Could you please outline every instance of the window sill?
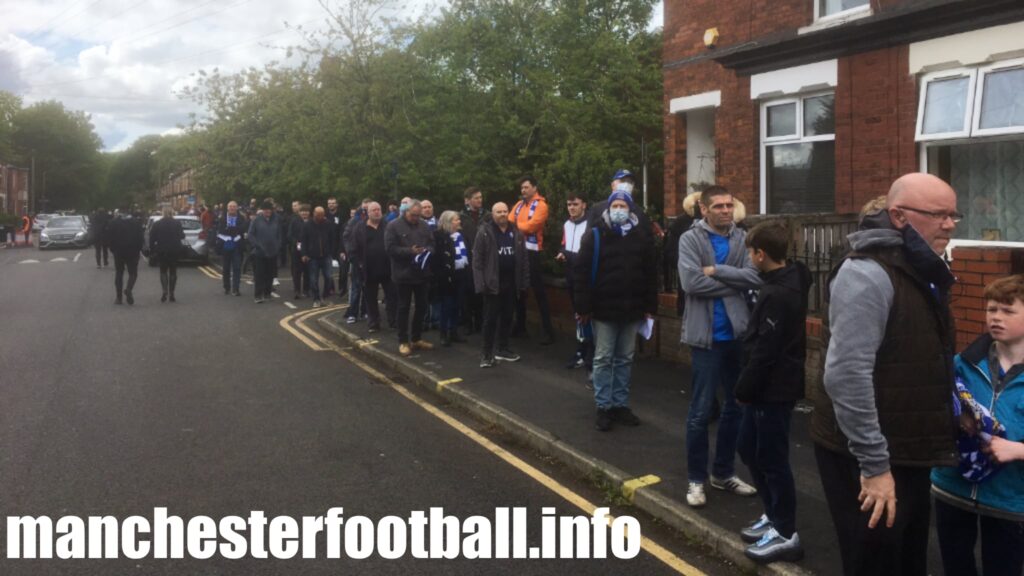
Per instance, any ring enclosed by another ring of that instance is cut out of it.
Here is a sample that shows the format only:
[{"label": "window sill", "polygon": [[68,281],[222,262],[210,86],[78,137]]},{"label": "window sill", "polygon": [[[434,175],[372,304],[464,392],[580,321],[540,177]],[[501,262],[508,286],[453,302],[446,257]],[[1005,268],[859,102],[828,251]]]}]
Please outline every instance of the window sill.
[{"label": "window sill", "polygon": [[810,33],[843,25],[852,21],[872,16],[874,12],[870,5],[866,5],[862,8],[854,9],[847,12],[820,18],[810,25],[801,28],[797,31],[799,35]]}]

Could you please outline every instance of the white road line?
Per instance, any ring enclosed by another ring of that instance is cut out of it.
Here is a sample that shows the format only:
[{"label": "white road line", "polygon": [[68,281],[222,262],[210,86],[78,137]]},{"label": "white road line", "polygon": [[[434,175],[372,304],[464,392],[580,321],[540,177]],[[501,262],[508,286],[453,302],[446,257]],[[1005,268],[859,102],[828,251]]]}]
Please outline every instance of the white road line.
[{"label": "white road line", "polygon": [[288,301],[285,301],[284,304],[285,306],[290,308],[291,309],[296,309],[297,307],[292,303]]},{"label": "white road line", "polygon": [[20,264],[31,263],[39,263],[39,260],[33,259],[27,259],[19,262]]},{"label": "white road line", "polygon": [[50,260],[50,262],[66,262],[69,260],[66,258],[62,257],[58,257]]},{"label": "white road line", "polygon": [[80,252],[76,254],[73,260],[74,262],[78,262],[78,261],[82,255],[82,253]]}]

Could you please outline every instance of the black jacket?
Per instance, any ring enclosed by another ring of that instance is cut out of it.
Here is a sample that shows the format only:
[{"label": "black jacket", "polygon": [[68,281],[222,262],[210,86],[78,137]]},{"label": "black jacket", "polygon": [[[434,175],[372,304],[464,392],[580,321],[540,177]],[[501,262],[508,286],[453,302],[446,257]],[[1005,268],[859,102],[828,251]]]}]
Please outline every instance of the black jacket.
[{"label": "black jacket", "polygon": [[[601,218],[598,222],[583,238],[575,269],[574,285],[575,311],[581,315],[588,314],[597,320],[612,322],[629,322],[642,319],[645,314],[657,314],[657,270],[653,243],[649,229],[639,224],[639,219],[635,220],[632,229],[624,236],[612,230],[605,219]],[[600,251],[598,258],[598,268],[592,284],[591,280],[595,242],[595,234],[599,234]]]},{"label": "black jacket", "polygon": [[[499,265],[498,240],[496,235],[500,233],[496,224],[491,220],[479,228],[474,244],[473,252],[475,256],[471,260],[471,266],[476,294],[499,295],[501,286]],[[509,221],[509,227],[513,230],[515,249],[515,282],[517,291],[525,291],[530,284],[528,257],[523,234]]]},{"label": "black jacket", "polygon": [[398,284],[419,284],[427,282],[430,276],[430,266],[424,267],[414,261],[413,246],[423,247],[430,251],[434,251],[434,241],[433,234],[428,225],[421,220],[414,225],[410,224],[403,215],[387,224],[385,231],[385,247],[391,263],[391,280]]},{"label": "black jacket", "polygon": [[313,259],[332,258],[337,252],[335,244],[336,236],[334,226],[328,218],[318,223],[313,217],[303,224],[299,242],[301,246],[300,250],[303,257]]},{"label": "black jacket", "polygon": [[491,215],[489,211],[482,207],[479,213],[472,211],[467,207],[460,212],[461,230],[462,234],[467,247],[468,257],[472,259],[474,241],[480,228],[483,224],[491,222]]},{"label": "black jacket", "polygon": [[804,397],[806,346],[806,320],[809,290],[812,283],[811,272],[802,262],[796,262],[761,276],[764,283],[758,294],[757,303],[752,313],[744,339],[746,361],[734,391],[738,401],[746,403],[777,403],[794,402]]},{"label": "black jacket", "polygon": [[149,249],[151,253],[171,255],[170,254],[181,254],[183,250],[182,241],[185,237],[184,231],[180,222],[172,217],[163,217],[155,222],[150,229],[149,238]]},{"label": "black jacket", "polygon": [[352,233],[352,249],[348,255],[350,260],[365,280],[370,279],[385,280],[391,277],[391,268],[385,245],[386,222],[382,219],[375,230],[364,221],[357,223]]},{"label": "black jacket", "polygon": [[326,213],[326,217],[334,226],[333,230],[335,235],[333,240],[335,248],[340,252],[344,252],[345,248],[341,237],[349,219],[347,210],[343,212],[340,208],[336,212],[332,213],[328,210]]},{"label": "black jacket", "polygon": [[287,235],[287,241],[292,250],[298,249],[296,247],[301,240],[302,231],[305,223],[299,215],[294,215],[290,218]]},{"label": "black jacket", "polygon": [[434,241],[435,249],[431,259],[433,289],[436,297],[442,297],[452,291],[455,286],[455,245],[449,234],[441,230],[434,230]]},{"label": "black jacket", "polygon": [[228,226],[228,215],[226,212],[219,218],[216,228],[216,245],[219,250],[223,250],[225,242],[229,239],[236,239],[234,249],[238,249],[243,247],[245,238],[248,228],[248,219],[240,210],[236,215],[235,226]]},{"label": "black jacket", "polygon": [[123,217],[114,219],[107,225],[106,233],[110,248],[116,257],[123,258],[137,257],[144,246],[144,232],[140,221],[136,218],[128,218]]},{"label": "black jacket", "polygon": [[104,243],[110,241],[107,233],[107,229],[111,221],[111,217],[109,213],[104,210],[95,212],[90,216],[89,223],[89,234],[93,242],[97,242]]}]

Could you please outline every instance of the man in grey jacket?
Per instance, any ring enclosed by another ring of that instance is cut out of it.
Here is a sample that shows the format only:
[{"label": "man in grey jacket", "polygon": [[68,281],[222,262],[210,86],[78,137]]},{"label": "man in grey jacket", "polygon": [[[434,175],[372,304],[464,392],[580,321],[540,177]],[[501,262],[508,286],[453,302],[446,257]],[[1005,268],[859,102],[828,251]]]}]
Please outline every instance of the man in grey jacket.
[{"label": "man in grey jacket", "polygon": [[723,389],[723,405],[717,433],[715,458],[710,477],[712,487],[745,496],[756,495],[756,489],[738,478],[735,473],[735,457],[741,414],[735,400],[734,390],[742,365],[742,337],[750,316],[744,292],[760,287],[761,281],[745,247],[745,231],[736,227],[733,218],[735,204],[732,195],[722,186],[712,186],[702,193],[700,206],[703,218],[679,238],[678,249],[678,272],[686,300],[681,341],[691,348],[693,381],[686,436],[688,479],[687,503],[697,508],[706,504],[705,484],[708,480],[709,446],[708,428],[712,404],[719,386]]},{"label": "man in grey jacket", "polygon": [[255,216],[251,221],[247,236],[252,251],[253,267],[254,298],[257,305],[271,298],[273,272],[280,249],[281,239],[279,227],[279,216],[275,212],[273,204],[265,200],[261,206],[259,215]]},{"label": "man in grey jacket", "polygon": [[[405,210],[402,215],[386,226],[384,237],[385,248],[391,263],[391,278],[396,287],[397,296],[399,352],[403,356],[409,356],[414,349],[425,350],[433,349],[433,345],[421,339],[424,315],[427,309],[427,291],[431,268],[429,260],[434,249],[434,236],[427,224],[421,220],[421,205],[418,200],[409,199],[408,203],[403,203]],[[410,337],[410,311],[413,300],[416,304],[412,314],[412,325]]]},{"label": "man in grey jacket", "polygon": [[841,262],[830,284],[829,339],[822,389],[816,395],[811,429],[817,463],[838,540],[845,575],[927,575],[931,467],[956,462],[952,399],[955,388],[952,364],[955,341],[949,300],[954,278],[942,257],[961,215],[956,210],[956,192],[942,180],[929,174],[911,173],[894,181],[883,210],[864,215],[859,230],[849,236],[852,252]]}]

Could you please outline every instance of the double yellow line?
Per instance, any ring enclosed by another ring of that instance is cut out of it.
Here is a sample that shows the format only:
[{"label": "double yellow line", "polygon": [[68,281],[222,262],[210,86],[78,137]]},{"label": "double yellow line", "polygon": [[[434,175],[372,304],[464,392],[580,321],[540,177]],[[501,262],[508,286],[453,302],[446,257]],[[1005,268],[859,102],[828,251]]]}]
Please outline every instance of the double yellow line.
[{"label": "double yellow line", "polygon": [[[305,324],[306,321],[317,315],[344,308],[348,305],[336,305],[328,307],[294,313],[282,319],[279,325],[315,351],[332,351],[359,368],[376,380],[386,384],[401,395],[477,444],[550,490],[587,514],[593,516],[597,506],[546,474],[411,392],[404,386],[393,381],[387,376],[348,352],[349,348],[341,348]],[[686,576],[706,576],[704,572],[691,565],[672,552],[641,534],[641,548],[677,572]],[[437,382],[438,386],[450,385],[460,378]],[[610,516],[606,519],[609,525],[615,520]]]},{"label": "double yellow line", "polygon": [[212,279],[218,280],[222,280],[222,275],[214,268],[211,266],[205,265],[197,267],[200,272]]}]

